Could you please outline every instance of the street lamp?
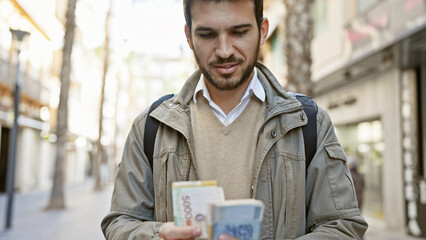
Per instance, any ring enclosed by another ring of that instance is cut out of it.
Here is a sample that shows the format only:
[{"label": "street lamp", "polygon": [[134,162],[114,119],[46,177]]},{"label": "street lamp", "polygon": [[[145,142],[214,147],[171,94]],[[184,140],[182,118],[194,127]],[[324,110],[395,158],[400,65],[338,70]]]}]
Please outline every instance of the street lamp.
[{"label": "street lamp", "polygon": [[14,116],[12,134],[10,135],[8,155],[7,180],[7,186],[6,186],[8,198],[6,212],[7,210],[6,219],[6,229],[9,229],[11,226],[12,214],[13,202],[14,186],[16,151],[16,147],[18,128],[19,128],[18,123],[19,110],[21,81],[20,76],[20,65],[19,56],[22,49],[22,44],[23,40],[27,38],[31,34],[24,31],[10,29],[12,36],[12,40],[15,44],[15,47],[17,59],[16,70],[16,77],[14,89]]}]

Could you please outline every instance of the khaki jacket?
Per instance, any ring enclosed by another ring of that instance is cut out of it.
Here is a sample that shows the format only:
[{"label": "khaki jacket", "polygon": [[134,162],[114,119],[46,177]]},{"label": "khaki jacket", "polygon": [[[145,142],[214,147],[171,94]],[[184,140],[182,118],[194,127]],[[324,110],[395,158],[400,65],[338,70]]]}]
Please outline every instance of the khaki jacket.
[{"label": "khaki jacket", "polygon": [[[282,88],[268,69],[258,62],[258,76],[265,90],[267,107],[264,123],[258,135],[258,141],[256,152],[255,174],[252,189],[252,197],[263,201],[265,208],[261,235],[261,239],[362,239],[367,227],[365,220],[360,216],[352,180],[346,164],[346,156],[335,135],[331,121],[327,113],[320,107],[317,116],[317,151],[309,167],[305,178],[305,154],[302,128],[308,121],[299,101],[289,96]],[[133,124],[126,143],[123,156],[116,179],[110,211],[102,222],[102,229],[107,239],[159,239],[158,232],[163,222],[173,221],[171,182],[177,181],[198,180],[197,167],[193,157],[194,153],[191,131],[189,107],[188,107],[201,72],[197,71],[187,81],[179,94],[161,104],[151,115],[161,122],[157,135],[153,157],[153,174],[144,152],[143,145],[144,128],[147,115],[147,110],[136,118]]]}]

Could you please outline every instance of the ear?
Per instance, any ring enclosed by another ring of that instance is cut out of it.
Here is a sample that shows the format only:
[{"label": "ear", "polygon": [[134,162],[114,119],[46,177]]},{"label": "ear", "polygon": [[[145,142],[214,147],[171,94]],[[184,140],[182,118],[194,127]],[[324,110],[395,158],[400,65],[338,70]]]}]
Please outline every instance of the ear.
[{"label": "ear", "polygon": [[191,33],[189,28],[187,24],[185,24],[185,33],[188,44],[191,49],[193,49],[193,46],[191,38]]},{"label": "ear", "polygon": [[262,46],[266,41],[268,35],[269,27],[269,20],[267,18],[263,18],[260,30],[261,31],[260,40],[260,46]]}]

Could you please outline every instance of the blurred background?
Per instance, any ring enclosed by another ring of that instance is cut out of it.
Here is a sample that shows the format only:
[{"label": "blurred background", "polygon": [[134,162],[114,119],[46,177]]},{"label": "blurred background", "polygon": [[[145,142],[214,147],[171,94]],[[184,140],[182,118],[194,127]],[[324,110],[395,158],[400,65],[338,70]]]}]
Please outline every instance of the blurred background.
[{"label": "blurred background", "polygon": [[[165,94],[178,92],[186,79],[196,68],[192,53],[185,41],[182,0],[0,0],[0,239],[103,239],[99,222],[108,211],[115,172],[120,161],[123,147],[133,119],[154,101]],[[265,16],[269,18],[270,26],[267,42],[261,49],[259,60],[267,65],[286,89],[313,96],[321,107],[328,111],[334,123],[338,137],[347,155],[360,200],[362,213],[370,225],[366,239],[426,239],[426,0],[264,0]]]}]

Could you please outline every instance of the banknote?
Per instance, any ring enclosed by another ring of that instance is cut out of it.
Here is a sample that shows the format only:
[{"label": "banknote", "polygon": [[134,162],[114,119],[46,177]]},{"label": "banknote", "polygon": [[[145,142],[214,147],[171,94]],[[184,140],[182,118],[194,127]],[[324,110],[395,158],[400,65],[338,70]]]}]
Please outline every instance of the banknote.
[{"label": "banknote", "polygon": [[213,240],[217,240],[220,234],[227,234],[243,240],[259,240],[262,223],[264,209],[264,205],[261,201],[253,199],[244,199],[242,200],[228,200],[224,202],[210,204],[213,225],[212,234]]},{"label": "banknote", "polygon": [[210,203],[217,202],[224,202],[224,193],[222,187],[217,186],[216,181],[189,181],[187,182],[176,182],[172,183],[172,192],[173,204],[174,218],[176,226],[197,226],[201,229],[202,235],[196,239],[199,240],[210,239],[211,233],[211,227],[212,225],[210,215]]}]

